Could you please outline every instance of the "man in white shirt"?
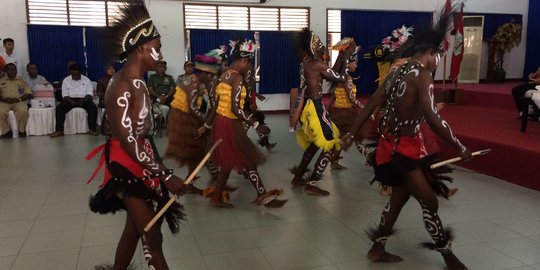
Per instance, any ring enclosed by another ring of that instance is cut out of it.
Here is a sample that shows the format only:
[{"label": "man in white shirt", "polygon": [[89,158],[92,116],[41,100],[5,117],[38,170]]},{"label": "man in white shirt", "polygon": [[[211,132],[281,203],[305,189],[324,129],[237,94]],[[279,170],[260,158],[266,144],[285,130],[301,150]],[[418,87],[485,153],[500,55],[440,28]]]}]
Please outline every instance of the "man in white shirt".
[{"label": "man in white shirt", "polygon": [[50,84],[44,77],[38,74],[38,70],[37,65],[33,63],[29,63],[26,67],[27,71],[27,75],[23,77],[25,78],[24,79],[30,88],[34,91],[35,84],[36,85],[44,85],[46,86]]},{"label": "man in white shirt", "polygon": [[16,65],[17,69],[17,74],[21,74],[20,75],[24,74],[22,61],[19,55],[17,55],[14,51],[14,40],[11,38],[7,38],[3,40],[3,45],[5,49],[5,51],[1,53],[0,54],[1,57],[5,60],[6,64],[10,63],[14,63]]},{"label": "man in white shirt", "polygon": [[62,94],[63,100],[56,108],[56,131],[50,136],[53,137],[64,136],[64,129],[65,115],[72,109],[76,107],[82,107],[88,114],[88,124],[89,130],[88,134],[95,136],[97,135],[96,129],[97,107],[92,100],[93,94],[93,89],[91,81],[85,76],[81,74],[81,67],[77,64],[72,64],[69,69],[71,75],[65,78],[62,83]]}]

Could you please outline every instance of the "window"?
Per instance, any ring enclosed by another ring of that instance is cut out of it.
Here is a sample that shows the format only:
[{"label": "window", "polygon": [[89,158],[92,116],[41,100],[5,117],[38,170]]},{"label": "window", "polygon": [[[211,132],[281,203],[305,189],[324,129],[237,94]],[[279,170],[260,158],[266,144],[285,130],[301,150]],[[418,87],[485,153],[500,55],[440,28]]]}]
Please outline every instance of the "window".
[{"label": "window", "polygon": [[185,29],[216,29],[239,30],[270,31],[295,31],[309,26],[309,8],[291,8],[269,7],[235,6],[217,5],[202,5],[184,4]]},{"label": "window", "polygon": [[104,0],[27,0],[28,22],[30,24],[61,25],[96,26],[106,26],[113,22],[117,13],[117,9],[122,3],[122,1]]},{"label": "window", "polygon": [[[336,10],[328,9],[327,12],[327,43],[330,47],[334,45],[341,40],[341,10]],[[336,50],[330,50],[331,62],[333,66],[337,58],[338,54]]]}]

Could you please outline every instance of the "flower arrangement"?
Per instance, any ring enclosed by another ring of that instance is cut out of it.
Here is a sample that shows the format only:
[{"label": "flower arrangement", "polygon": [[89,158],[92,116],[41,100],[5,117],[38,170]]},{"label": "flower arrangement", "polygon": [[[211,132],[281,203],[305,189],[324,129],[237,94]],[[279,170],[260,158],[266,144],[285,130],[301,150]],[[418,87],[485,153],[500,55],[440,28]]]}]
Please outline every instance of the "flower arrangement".
[{"label": "flower arrangement", "polygon": [[403,26],[397,29],[393,30],[390,36],[388,36],[382,40],[382,48],[387,51],[389,52],[393,52],[406,42],[411,35],[412,37],[412,33],[411,32],[415,29],[412,27],[406,27],[404,24]]}]

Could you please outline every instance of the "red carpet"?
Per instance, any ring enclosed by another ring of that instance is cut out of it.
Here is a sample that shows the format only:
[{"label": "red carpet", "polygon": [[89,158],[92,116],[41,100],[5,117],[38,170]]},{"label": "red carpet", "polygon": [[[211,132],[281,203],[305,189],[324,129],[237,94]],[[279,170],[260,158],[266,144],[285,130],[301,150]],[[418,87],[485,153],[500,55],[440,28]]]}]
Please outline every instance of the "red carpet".
[{"label": "red carpet", "polygon": [[[464,103],[469,104],[491,108],[495,108],[512,110],[516,111],[516,107],[511,95],[511,89],[522,82],[506,82],[499,84],[459,84],[458,88],[463,89]],[[442,84],[437,84],[434,86],[438,89],[442,89]],[[448,89],[448,84],[446,86]]]},{"label": "red carpet", "polygon": [[[510,90],[521,82],[508,82],[500,84],[460,84],[458,88],[463,89],[463,105],[448,104],[441,113],[442,117],[449,123],[455,134],[472,152],[489,148],[493,151],[487,155],[476,157],[469,162],[457,164],[466,168],[489,175],[523,186],[540,191],[540,170],[538,166],[540,159],[540,122],[530,120],[525,134],[520,132],[521,121],[516,118],[518,114]],[[441,144],[442,151],[447,159],[458,155],[453,146]],[[360,97],[360,102],[367,102],[368,97]],[[442,84],[437,84],[435,88],[442,88]]]},{"label": "red carpet", "polygon": [[[520,133],[520,120],[516,119],[517,114],[510,91],[517,83],[510,83],[496,84],[460,85],[464,90],[464,97],[465,105],[448,105],[440,114],[448,121],[458,138],[473,151],[489,148],[493,151],[488,155],[475,158],[470,162],[458,164],[469,169],[497,177],[513,183],[540,191],[540,171],[537,166],[540,159],[540,123],[536,121],[529,121],[526,133]],[[457,154],[449,145],[443,145],[443,151],[449,155]]]},{"label": "red carpet", "polygon": [[[492,152],[487,155],[474,158],[470,162],[458,164],[473,170],[500,178],[513,183],[540,191],[540,171],[537,166],[540,159],[540,122],[529,122],[526,134],[519,132],[520,121],[516,119],[516,112],[510,110],[487,108],[482,106],[464,105],[448,105],[440,114],[449,122],[457,137],[472,151],[491,148]],[[443,152],[449,155],[456,154],[452,146],[442,145]]]}]

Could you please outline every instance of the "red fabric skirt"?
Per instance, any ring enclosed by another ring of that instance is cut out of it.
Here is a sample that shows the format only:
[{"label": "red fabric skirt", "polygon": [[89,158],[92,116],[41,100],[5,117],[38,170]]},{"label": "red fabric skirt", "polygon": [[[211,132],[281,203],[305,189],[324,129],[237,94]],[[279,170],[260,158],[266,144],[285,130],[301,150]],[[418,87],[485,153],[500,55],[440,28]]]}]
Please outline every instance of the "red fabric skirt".
[{"label": "red fabric skirt", "polygon": [[[88,160],[100,152],[102,152],[98,167],[88,181],[88,183],[92,180],[106,162],[111,163],[117,163],[127,170],[135,177],[139,179],[151,174],[151,173],[142,166],[130,156],[126,153],[118,139],[110,138],[107,143],[94,149],[87,157]],[[154,159],[154,151],[151,143],[149,139],[146,138],[139,140],[139,143],[148,153],[151,159]],[[160,191],[160,182],[158,178],[145,180],[144,185],[148,188],[155,190]],[[105,166],[104,179],[100,187],[104,187],[114,176],[110,171],[109,166]]]},{"label": "red fabric skirt", "polygon": [[215,148],[212,158],[216,165],[223,170],[227,171],[232,170],[254,169],[259,165],[265,162],[265,158],[263,154],[252,142],[247,135],[239,119],[231,119],[217,114],[212,129],[212,139],[213,143],[222,138],[222,142]]},{"label": "red fabric skirt", "polygon": [[[425,148],[423,139],[421,134],[414,137],[408,136],[401,136],[398,145],[396,149],[396,153],[399,153],[414,160],[418,160],[428,155]],[[376,153],[376,164],[379,165],[383,164],[388,163],[392,160],[392,151],[394,147],[395,141],[395,135],[386,133],[384,136],[381,136],[378,143]]]}]

